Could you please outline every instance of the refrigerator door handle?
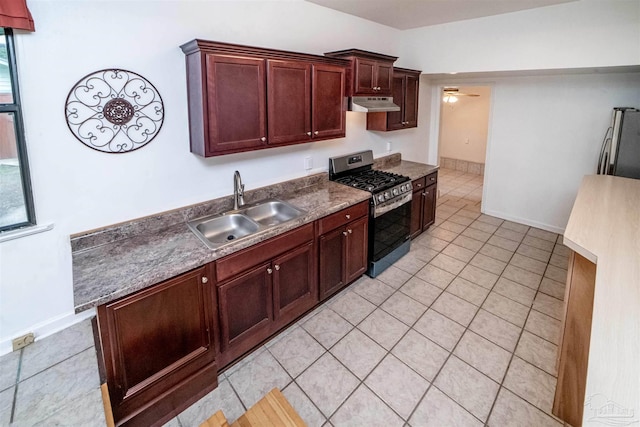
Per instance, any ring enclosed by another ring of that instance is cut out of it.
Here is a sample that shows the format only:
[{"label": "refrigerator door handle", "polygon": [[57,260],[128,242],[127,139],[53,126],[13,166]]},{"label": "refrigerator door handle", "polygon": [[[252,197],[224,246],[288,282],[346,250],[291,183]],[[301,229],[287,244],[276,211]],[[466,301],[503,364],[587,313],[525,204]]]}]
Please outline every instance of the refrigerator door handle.
[{"label": "refrigerator door handle", "polygon": [[611,139],[608,134],[614,129],[610,126],[606,131],[601,150],[600,154],[597,168],[596,173],[599,174],[608,174],[609,170],[608,164],[609,158],[609,154],[611,147]]}]

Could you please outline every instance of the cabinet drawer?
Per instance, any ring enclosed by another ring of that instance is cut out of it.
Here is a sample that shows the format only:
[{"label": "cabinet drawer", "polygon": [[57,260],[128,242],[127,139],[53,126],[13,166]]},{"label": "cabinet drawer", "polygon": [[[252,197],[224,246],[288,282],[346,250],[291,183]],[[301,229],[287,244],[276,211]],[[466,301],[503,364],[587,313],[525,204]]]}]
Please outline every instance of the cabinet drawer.
[{"label": "cabinet drawer", "polygon": [[426,185],[428,186],[437,183],[437,172],[435,172],[426,176]]},{"label": "cabinet drawer", "polygon": [[319,226],[319,234],[323,234],[358,218],[368,214],[369,207],[369,203],[367,200],[356,205],[352,206],[330,215],[320,219],[318,222]]},{"label": "cabinet drawer", "polygon": [[310,223],[261,243],[257,244],[216,261],[217,282],[221,282],[244,271],[249,268],[269,260],[278,255],[314,239],[313,223]]},{"label": "cabinet drawer", "polygon": [[422,178],[417,179],[412,182],[413,189],[414,191],[425,188],[426,184],[426,177],[422,177]]}]

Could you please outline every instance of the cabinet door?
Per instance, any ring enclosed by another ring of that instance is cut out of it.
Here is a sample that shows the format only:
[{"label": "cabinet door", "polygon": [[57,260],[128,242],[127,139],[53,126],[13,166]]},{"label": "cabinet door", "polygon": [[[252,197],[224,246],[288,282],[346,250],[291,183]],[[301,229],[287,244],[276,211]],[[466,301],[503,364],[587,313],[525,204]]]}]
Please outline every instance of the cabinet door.
[{"label": "cabinet door", "polygon": [[291,251],[273,260],[273,282],[274,316],[278,326],[283,326],[315,305],[318,301],[317,282],[315,271],[313,241]]},{"label": "cabinet door", "polygon": [[346,285],[345,281],[345,263],[343,227],[322,235],[319,239],[319,294],[320,300],[325,299]]},{"label": "cabinet door", "polygon": [[268,60],[267,88],[268,94],[267,98],[268,108],[268,144],[273,145],[307,141],[311,140],[311,65],[303,62]]},{"label": "cabinet door", "polygon": [[423,195],[423,218],[422,227],[424,231],[431,225],[435,222],[435,214],[436,202],[435,198],[436,192],[436,184],[426,186]]},{"label": "cabinet door", "polygon": [[416,237],[421,234],[422,230],[422,216],[423,202],[422,189],[418,189],[412,193],[411,210],[411,222],[410,231],[412,239]]},{"label": "cabinet door", "polygon": [[218,55],[207,55],[206,61],[207,75],[207,90],[209,131],[208,150],[210,155],[249,150],[265,146],[267,137],[266,128],[265,61],[260,59]]},{"label": "cabinet door", "polygon": [[[187,400],[201,392],[202,380],[198,377],[205,373],[207,385],[215,386],[218,372],[215,368],[215,352],[211,337],[213,329],[212,303],[214,299],[205,274],[207,268],[203,267],[117,301],[98,307],[98,321],[110,396],[116,421],[125,418],[139,416],[140,423],[159,418],[185,403],[179,399]],[[184,381],[191,378],[196,390],[185,390]],[[173,397],[165,395],[175,391]]]},{"label": "cabinet door", "polygon": [[346,274],[345,283],[350,283],[362,275],[367,269],[368,218],[366,216],[350,223],[346,227],[346,246],[345,250],[346,266]]},{"label": "cabinet door", "polygon": [[392,94],[393,67],[392,63],[381,62],[377,62],[376,69],[376,86],[380,88],[375,93],[381,96],[391,96]]},{"label": "cabinet door", "polygon": [[378,93],[373,89],[376,85],[376,80],[375,80],[377,61],[358,58],[355,58],[355,62],[354,91],[353,95],[370,95]]},{"label": "cabinet door", "polygon": [[405,79],[404,115],[405,127],[417,127],[418,105],[419,80],[419,76],[413,75],[407,75]]},{"label": "cabinet door", "polygon": [[387,112],[387,130],[393,130],[402,129],[404,126],[404,116],[405,112],[404,99],[406,79],[403,74],[395,74],[393,78],[392,87],[392,93],[393,101],[395,104],[400,106],[400,111],[394,112]]},{"label": "cabinet door", "polygon": [[218,296],[220,323],[221,357],[221,366],[245,352],[261,341],[269,335],[273,318],[272,303],[271,264],[263,263],[238,277],[218,285]]},{"label": "cabinet door", "polygon": [[312,132],[314,138],[345,137],[346,108],[345,103],[345,69],[341,67],[328,65],[314,65],[312,85],[313,89],[312,104]]}]

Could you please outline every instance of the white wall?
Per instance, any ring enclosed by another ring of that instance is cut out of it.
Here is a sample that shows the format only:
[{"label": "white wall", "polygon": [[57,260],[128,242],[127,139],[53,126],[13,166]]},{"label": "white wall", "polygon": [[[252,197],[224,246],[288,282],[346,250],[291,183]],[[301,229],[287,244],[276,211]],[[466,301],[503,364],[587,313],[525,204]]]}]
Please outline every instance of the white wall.
[{"label": "white wall", "polygon": [[493,108],[485,183],[488,189],[482,205],[487,213],[558,231],[564,231],[582,176],[594,173],[604,133],[610,123],[612,108],[618,106],[640,106],[640,74],[588,75],[506,79],[495,82]]},{"label": "white wall", "polygon": [[409,30],[402,33],[400,56],[408,59],[407,67],[420,69],[427,73],[552,69],[632,65],[640,65],[640,0],[580,0],[562,4],[489,17]]},{"label": "white wall", "polygon": [[487,86],[459,86],[459,92],[479,95],[478,97],[466,96],[457,96],[457,103],[441,103],[439,150],[439,156],[454,159],[478,163],[485,163],[485,159],[489,119],[491,88]]},{"label": "white wall", "polygon": [[[199,38],[317,54],[354,47],[393,55],[398,53],[398,31],[303,1],[62,1],[28,0],[38,31],[16,35],[26,134],[38,223],[54,223],[53,231],[0,243],[0,354],[9,350],[11,338],[32,330],[42,336],[78,320],[73,311],[70,234],[231,194],[233,170],[239,170],[248,189],[305,175],[304,157],[311,156],[314,168],[327,169],[328,157],[364,149],[373,149],[375,157],[385,154],[387,140],[393,140],[392,150],[414,153],[417,160],[426,161],[426,153],[418,153],[411,147],[420,139],[426,139],[427,126],[388,135],[366,131],[366,116],[362,113],[347,113],[347,137],[342,139],[205,159],[189,153],[185,65],[180,45],[194,38]],[[64,105],[69,89],[84,75],[108,67],[128,69],[141,74],[153,83],[163,97],[166,113],[162,130],[149,145],[135,152],[120,155],[104,154],[87,148],[74,138],[65,124]],[[421,112],[421,124],[428,122]]]},{"label": "white wall", "polygon": [[622,74],[597,74],[481,79],[474,79],[473,84],[485,83],[492,86],[491,111],[482,209],[484,213],[558,232],[564,231],[582,176],[594,173],[603,136],[610,123],[612,108],[618,106],[640,106],[640,73]]}]

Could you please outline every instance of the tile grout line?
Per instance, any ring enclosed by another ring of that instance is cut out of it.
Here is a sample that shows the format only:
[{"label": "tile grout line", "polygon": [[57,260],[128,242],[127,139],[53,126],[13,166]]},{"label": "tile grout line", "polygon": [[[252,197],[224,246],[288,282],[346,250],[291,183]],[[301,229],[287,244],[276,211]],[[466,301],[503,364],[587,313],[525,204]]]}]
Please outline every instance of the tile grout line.
[{"label": "tile grout line", "polygon": [[17,405],[17,396],[19,384],[20,375],[21,371],[24,348],[21,348],[20,352],[16,374],[16,378],[12,402],[10,418],[10,424],[14,422],[16,403]]}]

